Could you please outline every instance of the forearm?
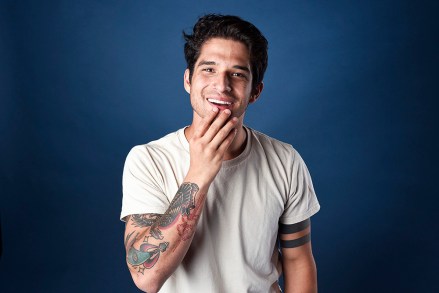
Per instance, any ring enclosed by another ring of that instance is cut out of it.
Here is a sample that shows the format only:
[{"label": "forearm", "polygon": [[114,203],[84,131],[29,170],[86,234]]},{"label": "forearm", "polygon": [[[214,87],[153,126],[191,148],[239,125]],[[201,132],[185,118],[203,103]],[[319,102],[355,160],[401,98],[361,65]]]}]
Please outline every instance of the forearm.
[{"label": "forearm", "polygon": [[125,242],[127,254],[127,263],[134,281],[137,286],[141,289],[148,292],[154,292],[158,291],[165,281],[175,270],[183,259],[191,243],[196,227],[198,220],[203,208],[206,196],[208,186],[202,184],[200,189],[198,184],[190,182],[186,182],[181,185],[167,211],[162,215],[132,215],[127,222],[127,226],[132,225],[126,229]]},{"label": "forearm", "polygon": [[286,259],[283,268],[284,266],[284,283],[285,293],[317,293],[317,272],[315,263],[313,258],[303,261],[297,261],[289,262]]}]

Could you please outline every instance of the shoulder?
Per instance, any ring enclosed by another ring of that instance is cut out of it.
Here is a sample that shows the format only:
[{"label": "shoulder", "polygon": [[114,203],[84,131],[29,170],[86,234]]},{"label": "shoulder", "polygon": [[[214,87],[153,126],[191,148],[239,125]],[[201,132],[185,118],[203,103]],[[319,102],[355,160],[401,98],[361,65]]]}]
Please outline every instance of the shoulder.
[{"label": "shoulder", "polygon": [[263,133],[253,129],[247,127],[251,134],[252,140],[252,148],[258,148],[262,149],[265,153],[273,153],[281,159],[287,159],[291,160],[292,158],[299,157],[298,153],[291,144],[284,142],[269,136]]},{"label": "shoulder", "polygon": [[173,157],[182,153],[187,152],[183,142],[181,140],[181,133],[183,133],[183,128],[176,131],[171,133],[170,133],[159,139],[143,144],[134,146],[129,152],[127,156],[126,162],[147,162],[159,160],[169,157]]}]

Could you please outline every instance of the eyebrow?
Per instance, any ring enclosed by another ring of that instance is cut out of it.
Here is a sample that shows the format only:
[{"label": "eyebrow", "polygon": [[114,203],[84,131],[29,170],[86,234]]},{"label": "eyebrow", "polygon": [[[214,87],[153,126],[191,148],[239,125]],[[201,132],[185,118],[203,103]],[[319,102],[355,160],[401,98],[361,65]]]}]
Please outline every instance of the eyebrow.
[{"label": "eyebrow", "polygon": [[[205,60],[201,61],[200,62],[197,66],[197,67],[205,65],[216,65],[218,64],[214,61],[203,61]],[[249,73],[250,72],[249,68],[245,66],[235,65],[234,64],[233,68],[238,69],[245,71]]]},{"label": "eyebrow", "polygon": [[249,68],[245,66],[236,65],[232,67],[238,69],[248,72],[249,74],[250,72]]}]

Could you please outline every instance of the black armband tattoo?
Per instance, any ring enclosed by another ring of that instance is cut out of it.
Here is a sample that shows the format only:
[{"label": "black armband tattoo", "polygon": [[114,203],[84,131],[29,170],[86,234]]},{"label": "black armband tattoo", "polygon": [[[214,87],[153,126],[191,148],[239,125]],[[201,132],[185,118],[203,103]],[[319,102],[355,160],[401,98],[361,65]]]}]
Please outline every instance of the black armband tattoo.
[{"label": "black armband tattoo", "polygon": [[301,246],[307,243],[311,240],[310,234],[308,234],[302,237],[294,240],[280,240],[280,247],[283,248],[293,248]]},{"label": "black armband tattoo", "polygon": [[291,234],[299,232],[309,227],[310,223],[310,218],[298,223],[287,225],[279,223],[279,233],[282,234]]}]

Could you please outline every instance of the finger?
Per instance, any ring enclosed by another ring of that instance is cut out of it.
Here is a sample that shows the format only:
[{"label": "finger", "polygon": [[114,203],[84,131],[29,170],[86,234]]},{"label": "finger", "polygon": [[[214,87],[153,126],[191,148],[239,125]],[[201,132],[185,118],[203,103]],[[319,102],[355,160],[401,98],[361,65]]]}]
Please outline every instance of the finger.
[{"label": "finger", "polygon": [[200,125],[195,131],[194,134],[195,137],[202,137],[209,128],[212,123],[217,116],[219,112],[219,109],[215,107],[213,107],[212,106],[211,111],[207,111],[206,117],[202,118]]},{"label": "finger", "polygon": [[236,126],[238,119],[234,117],[228,121],[217,133],[213,138],[210,144],[217,149],[218,149],[223,142],[228,136],[231,132],[233,132]]},{"label": "finger", "polygon": [[225,153],[232,143],[236,136],[237,132],[238,132],[236,128],[232,130],[222,142],[219,147],[218,150],[218,151],[221,155],[223,157]]},{"label": "finger", "polygon": [[217,117],[212,123],[207,130],[204,135],[204,139],[208,142],[212,141],[213,139],[217,134],[223,127],[229,119],[232,112],[228,109],[226,109],[217,116]]}]

